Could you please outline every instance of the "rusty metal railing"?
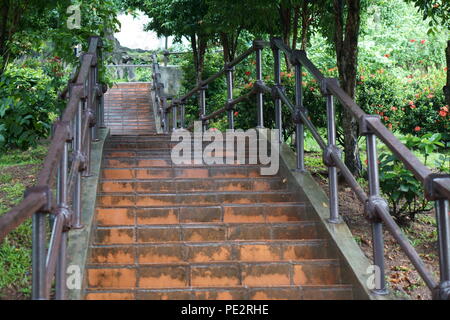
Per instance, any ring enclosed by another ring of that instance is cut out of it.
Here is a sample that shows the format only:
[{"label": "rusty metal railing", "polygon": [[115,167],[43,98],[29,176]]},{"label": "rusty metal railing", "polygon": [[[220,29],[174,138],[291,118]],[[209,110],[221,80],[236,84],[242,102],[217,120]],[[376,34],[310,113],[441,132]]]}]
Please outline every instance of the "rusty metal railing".
[{"label": "rusty metal railing", "polygon": [[[88,51],[80,56],[80,65],[75,74],[69,82],[68,88],[61,93],[61,98],[67,99],[67,105],[59,120],[55,123],[53,135],[48,152],[38,176],[36,186],[28,188],[21,203],[5,214],[0,217],[0,242],[8,234],[27,219],[32,217],[32,299],[49,299],[52,295],[52,283],[55,282],[55,291],[54,298],[59,299],[66,299],[66,250],[69,230],[83,228],[81,217],[81,178],[90,176],[90,165],[91,143],[98,140],[98,128],[104,127],[103,116],[103,95],[106,90],[106,86],[99,83],[98,63],[101,59],[102,40],[98,37],[90,37]],[[47,247],[47,227],[49,220],[52,227],[51,236]],[[52,186],[56,184],[56,197],[53,196]]]},{"label": "rusty metal railing", "polygon": [[[326,78],[308,58],[305,51],[289,49],[280,38],[273,38],[270,42],[254,41],[253,46],[231,62],[225,65],[221,71],[201,82],[182,97],[173,100],[169,105],[159,90],[163,87],[160,81],[159,67],[156,55],[153,56],[154,88],[157,98],[157,105],[161,118],[161,125],[166,133],[171,129],[186,128],[184,117],[186,100],[196,94],[199,94],[199,111],[204,130],[206,130],[208,120],[216,118],[227,112],[229,129],[234,129],[233,112],[237,104],[255,95],[257,100],[257,127],[262,128],[264,121],[264,108],[263,93],[271,92],[275,105],[275,122],[281,138],[282,126],[282,103],[290,108],[296,128],[297,171],[306,172],[304,161],[304,128],[309,130],[323,152],[323,162],[328,167],[330,223],[336,224],[343,223],[339,213],[337,168],[365,207],[365,214],[372,227],[373,249],[374,264],[377,268],[378,281],[373,293],[379,295],[387,294],[385,276],[383,225],[391,233],[431,291],[434,299],[450,300],[450,223],[449,210],[450,188],[450,175],[435,174],[415,157],[413,153],[400,142],[382,123],[378,116],[366,114],[339,85],[336,79]],[[377,158],[377,138],[381,140],[404,164],[423,185],[426,199],[435,201],[439,252],[440,278],[437,282],[390,214],[388,204],[381,196]],[[367,194],[341,159],[341,152],[336,144],[335,98],[359,121],[360,135],[366,137],[369,193]],[[307,109],[303,104],[302,81],[302,71],[303,67],[321,84],[321,93],[326,98],[327,118],[327,141],[323,139],[315,126],[307,115]],[[254,53],[256,60],[256,79],[252,89],[246,94],[238,98],[233,98],[233,67]],[[206,110],[206,99],[205,93],[210,83],[226,74],[227,86],[227,101],[224,107],[207,115]],[[295,103],[291,102],[285,92],[281,82],[281,70],[280,55],[282,51],[295,68]],[[274,60],[274,86],[270,87],[265,84],[262,77],[262,50],[269,45],[272,49]],[[181,120],[177,121],[177,110],[180,109]],[[169,114],[172,114],[172,126],[168,120]],[[193,124],[186,129],[193,129]]]}]

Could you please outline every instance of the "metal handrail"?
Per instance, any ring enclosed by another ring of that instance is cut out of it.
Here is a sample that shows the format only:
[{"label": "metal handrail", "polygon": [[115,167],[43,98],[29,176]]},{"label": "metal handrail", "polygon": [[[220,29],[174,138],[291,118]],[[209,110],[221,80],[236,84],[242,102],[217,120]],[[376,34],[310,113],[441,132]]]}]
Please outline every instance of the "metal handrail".
[{"label": "metal handrail", "polygon": [[[55,278],[55,299],[66,299],[66,250],[69,230],[82,228],[81,213],[81,176],[90,177],[90,165],[91,143],[97,141],[99,128],[104,127],[103,114],[103,95],[106,90],[106,86],[99,83],[98,70],[98,63],[101,58],[102,40],[98,37],[89,37],[89,50],[80,56],[80,66],[70,80],[67,88],[60,94],[60,98],[68,98],[67,105],[62,115],[54,125],[54,130],[48,152],[38,176],[36,186],[27,189],[23,200],[8,212],[0,217],[0,242],[8,234],[28,218],[33,217],[32,226],[32,299],[49,299],[53,280]],[[46,230],[47,220],[51,217],[52,230],[49,245],[47,250],[47,234]],[[55,181],[57,175],[56,199],[53,198],[51,187]]]},{"label": "metal handrail", "polygon": [[[263,93],[271,92],[275,103],[275,117],[276,127],[280,132],[280,141],[282,128],[281,106],[282,102],[292,110],[296,131],[297,171],[305,172],[304,157],[304,131],[305,127],[309,130],[323,152],[323,162],[328,168],[328,174],[330,194],[330,214],[329,223],[343,223],[339,214],[337,168],[341,171],[343,177],[365,207],[365,214],[372,227],[374,265],[378,267],[378,284],[372,293],[382,295],[387,293],[385,278],[383,224],[398,243],[433,294],[434,299],[450,300],[450,218],[448,214],[450,194],[450,175],[435,174],[427,167],[383,125],[379,117],[366,114],[340,86],[336,79],[326,78],[308,58],[305,51],[289,49],[280,38],[274,38],[269,42],[274,56],[274,73],[275,85],[271,87],[267,86],[262,79],[261,50],[269,44],[262,41],[254,41],[253,46],[227,65],[222,70],[198,84],[181,98],[173,99],[171,104],[167,106],[167,98],[162,98],[158,109],[161,114],[161,121],[165,132],[169,131],[168,115],[172,112],[174,119],[176,119],[177,107],[181,106],[183,117],[179,127],[184,128],[184,105],[187,99],[197,93],[200,94],[199,104],[200,119],[203,123],[203,131],[207,128],[206,121],[215,118],[228,111],[229,128],[234,130],[233,109],[236,104],[257,94],[257,127],[263,127]],[[426,199],[435,201],[439,250],[440,280],[437,282],[420,257],[391,216],[387,202],[381,196],[379,182],[376,138],[381,140],[418,180],[423,184]],[[359,121],[360,135],[366,136],[368,171],[369,194],[362,188],[341,158],[341,153],[336,144],[336,130],[334,97]],[[319,132],[307,115],[307,108],[303,105],[302,72],[303,67],[320,83],[322,95],[326,98],[327,114],[327,142],[322,138]],[[254,52],[256,53],[256,80],[251,91],[235,100],[232,95],[233,87],[232,76],[233,68]],[[227,75],[227,102],[225,106],[207,115],[206,110],[205,93],[208,84],[222,76]],[[281,81],[281,68],[280,55],[282,51],[295,67],[295,103],[291,102],[285,93]],[[162,87],[155,72],[154,79],[155,88]],[[157,72],[158,66],[156,55],[154,55],[154,71]],[[178,122],[174,120],[173,129],[178,129]],[[193,124],[188,129],[193,129]]]}]

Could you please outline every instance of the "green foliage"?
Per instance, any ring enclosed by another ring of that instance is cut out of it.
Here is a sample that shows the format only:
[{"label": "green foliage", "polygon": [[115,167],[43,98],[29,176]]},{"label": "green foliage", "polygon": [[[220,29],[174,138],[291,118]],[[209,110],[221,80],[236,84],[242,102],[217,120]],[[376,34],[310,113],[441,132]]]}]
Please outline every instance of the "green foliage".
[{"label": "green foliage", "polygon": [[[47,136],[50,131],[51,125],[62,106],[62,102],[58,101],[55,85],[55,79],[37,66],[41,61],[33,60],[27,60],[20,66],[11,65],[3,74],[0,79],[0,148],[18,147],[24,149],[36,144],[40,139]],[[58,71],[55,66],[50,66],[51,71]]]},{"label": "green foliage", "polygon": [[[379,156],[380,184],[381,189],[388,199],[392,215],[400,225],[406,225],[410,222],[415,220],[417,214],[427,211],[431,209],[429,202],[424,198],[422,185],[414,176],[411,172],[404,167],[403,163],[388,151],[382,151]],[[407,147],[418,152],[425,157],[425,165],[429,155],[435,152],[444,145],[441,141],[442,135],[438,133],[434,134],[426,134],[420,138],[412,135],[405,136],[403,141]]]}]

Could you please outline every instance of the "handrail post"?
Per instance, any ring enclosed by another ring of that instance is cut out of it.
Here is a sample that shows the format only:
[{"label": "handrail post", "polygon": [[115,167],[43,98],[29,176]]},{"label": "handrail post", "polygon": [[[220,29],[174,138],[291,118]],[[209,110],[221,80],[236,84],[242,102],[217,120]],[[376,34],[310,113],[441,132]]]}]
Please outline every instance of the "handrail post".
[{"label": "handrail post", "polygon": [[182,100],[180,104],[180,127],[181,129],[185,129],[185,105]]},{"label": "handrail post", "polygon": [[321,91],[326,98],[327,114],[327,139],[328,145],[324,155],[324,162],[328,169],[329,194],[330,214],[329,223],[340,223],[341,221],[339,214],[339,203],[338,182],[336,165],[332,159],[331,153],[339,151],[336,146],[336,131],[335,116],[334,97],[328,89],[327,84],[331,81],[337,82],[337,80],[328,78],[323,81],[321,85]]},{"label": "handrail post", "polygon": [[90,90],[92,90],[92,102],[93,106],[92,107],[92,111],[96,121],[95,121],[93,126],[92,129],[92,142],[97,142],[99,141],[98,126],[97,120],[99,115],[99,102],[97,89],[98,89],[97,85],[98,81],[98,68],[96,64],[91,70],[92,74],[93,73],[92,77],[92,81]]},{"label": "handrail post", "polygon": [[[91,120],[91,116],[93,116],[92,111],[92,89],[91,85],[92,81],[92,72],[90,72],[87,80],[86,81],[86,86],[87,94],[86,99],[84,103],[84,121],[88,123],[88,128],[86,132],[86,136],[83,142],[80,138],[80,144],[81,148],[84,144],[85,151],[84,155],[85,157],[85,161],[86,165],[82,175],[84,177],[91,177],[90,170],[91,147],[92,133],[92,128],[90,124]],[[80,134],[82,131],[80,128]]]},{"label": "handrail post", "polygon": [[435,200],[435,207],[436,217],[438,232],[438,236],[440,267],[440,282],[442,283],[450,281],[450,228],[449,205],[448,200],[443,199]]},{"label": "handrail post", "polygon": [[384,244],[382,220],[377,216],[375,204],[381,204],[387,208],[388,206],[384,199],[381,198],[380,194],[379,175],[377,151],[377,145],[376,136],[374,132],[367,127],[367,119],[371,117],[378,117],[371,115],[365,115],[360,120],[360,134],[366,136],[367,161],[368,169],[369,198],[366,204],[366,212],[368,220],[371,222],[372,228],[373,258],[374,264],[378,270],[375,270],[376,280],[375,288],[371,291],[378,295],[386,295],[388,292],[386,287],[385,274],[384,251]]},{"label": "handrail post", "polygon": [[67,259],[66,255],[68,232],[67,224],[69,223],[70,215],[68,204],[67,184],[68,176],[68,146],[71,141],[71,136],[65,143],[60,165],[59,168],[59,194],[58,205],[59,213],[66,217],[65,226],[62,231],[60,247],[59,248],[55,277],[55,291],[56,299],[60,300],[64,300],[66,295],[66,277]]},{"label": "handrail post", "polygon": [[[304,126],[301,120],[297,120],[296,123],[296,139],[297,161],[297,171],[302,172],[306,172],[304,161]],[[302,67],[301,62],[295,61],[295,97],[297,112],[306,111],[303,106],[302,78]]]},{"label": "handrail post", "polygon": [[207,129],[207,120],[203,119],[206,115],[206,90],[208,87],[208,85],[202,85],[200,89],[200,116],[202,123],[202,129],[204,133]]},{"label": "handrail post", "polygon": [[178,109],[178,105],[179,104],[175,103],[172,108],[172,116],[173,126],[172,130],[174,131],[178,129],[178,121],[177,117]]},{"label": "handrail post", "polygon": [[[227,101],[228,103],[232,101],[233,97],[233,73],[234,67],[229,67],[227,64],[225,67],[226,71],[227,89]],[[234,113],[232,108],[230,108],[227,115],[228,117],[228,127],[230,130],[234,130]]]},{"label": "handrail post", "polygon": [[46,277],[46,240],[47,230],[46,226],[47,215],[51,213],[52,193],[49,187],[38,187],[40,186],[28,188],[25,192],[24,197],[26,198],[29,194],[34,192],[45,193],[47,200],[45,205],[32,216],[32,300],[44,300],[48,299]]},{"label": "handrail post", "polygon": [[[281,64],[280,51],[276,45],[272,44],[272,48],[274,60],[274,78],[275,86],[281,88]],[[275,117],[276,127],[279,131],[279,140],[281,143],[283,139],[282,132],[282,103],[280,97],[277,95],[274,96],[275,112]]]},{"label": "handrail post", "polygon": [[47,214],[43,212],[36,212],[32,218],[32,300],[46,300],[46,278],[45,274],[46,268],[46,220]]},{"label": "handrail post", "polygon": [[[77,229],[83,228],[83,225],[81,223],[81,187],[82,165],[74,170],[77,170],[74,188],[73,201],[73,209],[72,228]],[[85,159],[85,155],[83,155],[82,144],[82,115],[84,107],[85,101],[81,100],[77,109],[75,121],[74,146],[74,152],[75,156]]]},{"label": "handrail post", "polygon": [[440,276],[439,284],[435,289],[433,293],[433,299],[450,300],[450,217],[449,213],[450,211],[448,199],[436,189],[436,182],[441,181],[450,180],[450,174],[432,173],[425,178],[424,185],[426,199],[435,202],[435,209],[438,241]]},{"label": "handrail post", "polygon": [[[262,70],[262,50],[264,47],[264,42],[260,40],[257,40],[253,41],[253,47],[255,51],[256,55],[256,81],[263,81]],[[263,98],[263,92],[258,92],[256,93],[257,99],[257,128],[264,128],[264,122],[263,107],[264,103]]]},{"label": "handrail post", "polygon": [[169,113],[167,109],[167,101],[166,97],[162,97],[161,99],[162,103],[161,110],[162,114],[164,121],[163,119],[164,125],[164,133],[169,133],[169,124],[168,113]]}]

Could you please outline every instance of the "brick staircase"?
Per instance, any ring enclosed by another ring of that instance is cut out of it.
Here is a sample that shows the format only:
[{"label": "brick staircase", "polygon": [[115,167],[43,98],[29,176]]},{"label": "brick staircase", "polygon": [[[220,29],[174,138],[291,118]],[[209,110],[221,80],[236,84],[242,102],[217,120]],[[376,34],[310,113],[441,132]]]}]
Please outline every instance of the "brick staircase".
[{"label": "brick staircase", "polygon": [[333,253],[319,223],[293,191],[289,190],[286,179],[280,176],[260,176],[259,165],[174,165],[170,158],[171,143],[169,135],[157,135],[152,127],[143,135],[135,135],[136,126],[114,131],[105,144],[101,177],[97,198],[96,222],[87,269],[86,299],[352,299],[352,286],[343,283],[339,261]]}]

